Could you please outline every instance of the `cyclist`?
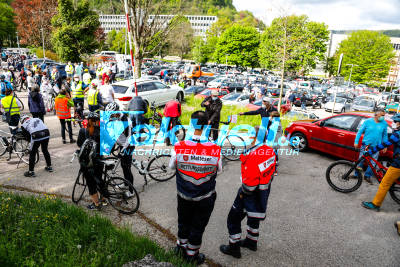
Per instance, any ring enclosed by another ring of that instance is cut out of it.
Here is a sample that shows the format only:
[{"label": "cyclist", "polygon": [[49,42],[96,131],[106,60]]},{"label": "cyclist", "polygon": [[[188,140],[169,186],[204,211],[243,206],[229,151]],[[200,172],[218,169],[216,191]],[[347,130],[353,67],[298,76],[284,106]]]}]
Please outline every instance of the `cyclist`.
[{"label": "cyclist", "polygon": [[131,119],[132,120],[134,125],[136,126],[140,125],[144,123],[144,114],[146,114],[148,109],[147,103],[143,99],[141,96],[135,96],[131,101],[129,104],[128,110],[130,111],[134,111],[132,116]]},{"label": "cyclist", "polygon": [[44,124],[42,120],[38,118],[31,118],[25,114],[21,119],[21,126],[23,134],[29,138],[31,142],[29,152],[30,150],[29,159],[29,171],[25,172],[23,176],[30,177],[36,177],[34,170],[35,164],[35,159],[37,152],[40,146],[46,162],[45,170],[49,172],[53,172],[50,155],[48,151],[48,145],[50,137],[50,133],[48,127]]},{"label": "cyclist", "polygon": [[84,73],[82,79],[85,84],[88,85],[90,84],[92,78],[90,74],[88,69],[86,68],[84,71]]},{"label": "cyclist", "polygon": [[[179,117],[181,116],[181,104],[179,101],[175,100],[170,100],[165,106],[163,113],[164,118],[169,118],[169,120],[168,125],[163,125],[164,129],[164,132],[167,134],[168,130],[172,129],[177,125]],[[166,143],[168,147],[171,143],[170,142],[170,137],[166,137]]]},{"label": "cyclist", "polygon": [[71,84],[72,98],[74,105],[76,108],[76,112],[79,114],[80,118],[83,118],[84,97],[85,94],[89,88],[81,81],[79,79],[79,75],[75,74],[73,78],[73,80]]},{"label": "cyclist", "polygon": [[[18,99],[12,94],[12,90],[8,87],[5,92],[5,97],[2,98],[1,101],[3,112],[3,114],[6,114],[7,121],[9,126],[12,127],[17,127],[19,123],[20,117],[20,110],[22,106],[22,105]],[[10,129],[11,133],[14,134],[15,130]]]},{"label": "cyclist", "polygon": [[[241,177],[242,185],[239,189],[233,204],[228,215],[227,224],[229,235],[229,245],[220,245],[220,251],[225,254],[230,255],[236,258],[241,258],[240,247],[245,247],[253,251],[257,251],[257,245],[259,234],[259,223],[266,218],[266,212],[273,174],[275,171],[275,154],[272,148],[263,144],[251,148],[247,153],[241,155]],[[246,239],[241,240],[241,221],[247,216],[247,232]]]},{"label": "cyclist", "polygon": [[205,107],[205,111],[209,119],[208,124],[211,125],[212,130],[211,131],[212,137],[215,142],[218,138],[218,136],[219,132],[218,132],[220,120],[220,115],[223,103],[222,102],[219,98],[218,96],[219,94],[218,90],[211,90],[211,96],[206,97],[201,104],[201,107]]},{"label": "cyclist", "polygon": [[93,112],[99,109],[103,106],[102,98],[101,93],[100,93],[96,83],[92,83],[89,90],[88,91],[88,97],[87,99],[88,103],[89,111],[93,111]]},{"label": "cyclist", "polygon": [[1,94],[0,98],[3,99],[1,98],[5,97],[6,90],[8,89],[12,91],[13,90],[13,86],[12,85],[9,81],[5,80],[5,75],[1,74],[3,75],[0,75],[0,84]]},{"label": "cyclist", "polygon": [[388,191],[393,184],[400,176],[400,114],[397,114],[392,117],[393,122],[392,126],[394,130],[388,141],[385,141],[377,146],[369,147],[369,149],[366,153],[371,156],[377,154],[381,150],[385,150],[388,146],[394,145],[393,152],[393,161],[387,171],[382,180],[380,184],[377,192],[372,202],[362,202],[362,206],[368,209],[379,211],[383,201]]},{"label": "cyclist", "polygon": [[75,139],[74,141],[73,136],[71,121],[70,120],[66,121],[66,119],[70,119],[71,117],[71,113],[70,108],[74,106],[72,100],[67,97],[66,98],[66,93],[65,89],[61,89],[63,90],[60,90],[59,94],[55,99],[55,105],[54,107],[56,111],[57,117],[59,118],[61,126],[61,132],[62,140],[63,144],[66,144],[66,139],[65,135],[66,125],[67,124],[70,142],[71,143],[75,143]]},{"label": "cyclist", "polygon": [[[107,132],[113,131],[114,132],[121,132],[122,129],[117,129],[122,126],[124,129],[121,134],[117,139],[116,142],[121,148],[120,152],[118,156],[121,160],[121,167],[124,174],[124,178],[133,184],[133,177],[131,169],[133,152],[135,147],[130,144],[130,139],[132,131],[132,123],[128,115],[125,113],[118,112],[120,109],[119,105],[116,102],[112,102],[107,105],[105,109],[106,112],[110,112],[110,121],[117,120],[123,122],[122,124],[113,123],[109,125],[111,125],[113,129],[109,129],[107,128]],[[127,197],[131,197],[133,194],[129,192]]]},{"label": "cyclist", "polygon": [[203,234],[213,210],[216,198],[216,190],[215,192],[217,172],[222,171],[221,148],[215,144],[208,142],[201,142],[201,138],[203,129],[208,123],[209,119],[207,115],[204,111],[196,111],[191,116],[191,120],[195,130],[191,141],[183,141],[176,143],[170,160],[169,167],[176,170],[178,224],[178,235],[177,246],[174,251],[177,253],[185,253],[184,256],[188,261],[193,262],[199,265],[205,262],[205,256],[199,250],[201,246]]},{"label": "cyclist", "polygon": [[96,184],[97,186],[96,178],[101,183],[100,188],[105,186],[102,179],[103,164],[101,163],[100,150],[99,144],[100,144],[100,115],[94,112],[90,112],[87,117],[88,121],[87,128],[81,128],[79,132],[78,137],[77,144],[80,149],[79,156],[80,169],[86,181],[89,190],[89,194],[91,197],[92,203],[86,207],[91,210],[95,209],[100,210],[101,208],[101,204],[97,190]]}]

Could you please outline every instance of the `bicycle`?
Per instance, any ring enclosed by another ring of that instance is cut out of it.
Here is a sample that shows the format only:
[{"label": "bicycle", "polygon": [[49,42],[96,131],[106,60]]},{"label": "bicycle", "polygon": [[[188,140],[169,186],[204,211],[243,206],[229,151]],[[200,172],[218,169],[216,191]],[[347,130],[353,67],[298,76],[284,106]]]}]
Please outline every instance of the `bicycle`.
[{"label": "bicycle", "polygon": [[[240,159],[240,155],[246,151],[246,143],[244,139],[240,136],[239,135],[229,134],[230,132],[229,130],[226,135],[220,144],[221,148],[221,153],[223,157],[230,161],[236,161]],[[220,131],[219,129],[211,128],[209,128],[208,135],[208,139],[210,142],[214,142],[214,141],[211,135],[211,130],[216,130]],[[224,124],[225,125],[229,125],[232,121],[230,115],[227,122],[221,121],[220,123]]]},{"label": "bicycle", "polygon": [[[9,153],[9,157],[7,160],[8,162],[11,158],[12,153],[15,153],[20,160],[17,166],[18,167],[21,161],[29,165],[29,158],[30,150],[29,152],[30,142],[26,140],[20,129],[16,126],[9,126],[10,130],[15,132],[15,134],[11,134],[0,130],[3,133],[11,136],[7,138],[6,136],[0,135],[0,156],[2,156],[7,152]],[[35,163],[39,162],[39,151],[37,151],[35,158]]]},{"label": "bicycle", "polygon": [[[116,159],[107,158],[100,161],[103,165],[101,181],[95,176],[97,192],[100,194],[100,199],[106,198],[113,208],[119,212],[125,214],[133,214],[138,210],[140,203],[140,199],[137,191],[131,183],[122,177],[109,175],[109,171],[114,169],[116,164]],[[82,198],[87,186],[86,180],[81,169],[80,169],[77,177],[75,181],[72,193],[72,201],[76,204],[78,204]],[[77,150],[73,155],[73,156],[70,162],[71,164],[78,154]],[[127,196],[129,192],[132,196]],[[99,185],[104,184],[104,187]]]},{"label": "bicycle", "polygon": [[[357,167],[360,162],[365,161],[372,170],[375,176],[379,183],[380,183],[384,176],[388,168],[382,165],[381,163],[370,156],[364,154],[361,158],[354,162],[349,161],[345,160],[339,160],[333,163],[329,166],[326,171],[326,178],[329,185],[335,190],[342,193],[348,193],[352,192],[356,190],[361,186],[363,178],[361,171],[357,170]],[[400,180],[397,180],[392,186],[389,190],[390,195],[396,203],[400,204]],[[357,173],[357,175],[352,175],[353,171]],[[348,187],[344,186],[350,184]],[[376,168],[372,165],[375,164]],[[334,174],[338,173],[338,175]],[[336,179],[337,181],[333,180]]]}]

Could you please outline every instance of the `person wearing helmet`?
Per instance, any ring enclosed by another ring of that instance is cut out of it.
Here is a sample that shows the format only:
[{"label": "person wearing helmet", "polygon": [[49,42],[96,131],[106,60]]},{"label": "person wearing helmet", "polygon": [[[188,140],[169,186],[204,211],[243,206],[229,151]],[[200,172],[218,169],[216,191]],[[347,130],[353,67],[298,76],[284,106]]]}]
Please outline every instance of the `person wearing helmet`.
[{"label": "person wearing helmet", "polygon": [[392,124],[393,132],[387,141],[384,142],[375,146],[370,146],[368,151],[366,153],[370,156],[377,154],[381,150],[386,150],[389,146],[393,145],[393,160],[390,167],[389,167],[380,184],[377,192],[372,202],[362,202],[362,206],[368,209],[379,211],[385,197],[388,191],[393,184],[400,176],[400,114],[395,114],[392,118],[393,123]]},{"label": "person wearing helmet", "polygon": [[[105,109],[106,112],[110,112],[110,122],[115,121],[119,121],[123,123],[109,123],[106,125],[106,129],[105,133],[114,132],[122,132],[120,136],[116,138],[116,143],[119,147],[119,152],[118,156],[121,160],[121,167],[123,171],[124,178],[133,184],[133,177],[131,169],[132,161],[132,155],[135,148],[134,146],[130,144],[132,129],[132,123],[127,113],[119,112],[120,108],[116,102],[112,102],[107,105]],[[111,138],[108,140],[115,140],[115,138]],[[128,192],[128,197],[132,196],[132,191],[130,196]],[[123,126],[123,129],[119,128]]]},{"label": "person wearing helmet", "polygon": [[84,71],[84,73],[82,77],[83,82],[87,85],[89,85],[91,82],[92,77],[91,76],[88,69],[86,68]]},{"label": "person wearing helmet", "polygon": [[[3,114],[5,114],[7,123],[8,122],[9,127],[14,127],[18,126],[20,117],[20,110],[22,106],[22,105],[18,99],[16,98],[11,89],[6,89],[5,93],[5,97],[1,99],[2,110]],[[11,133],[13,134],[17,131],[16,130],[10,128]]]},{"label": "person wearing helmet", "polygon": [[27,177],[36,177],[34,170],[35,164],[35,158],[40,146],[46,162],[45,170],[52,173],[53,169],[51,163],[51,159],[50,155],[48,151],[48,145],[50,137],[50,133],[48,128],[43,122],[43,121],[38,118],[31,118],[25,114],[21,119],[21,128],[24,136],[29,136],[30,140],[29,170],[23,174]]},{"label": "person wearing helmet", "polygon": [[72,81],[71,86],[72,99],[77,112],[82,119],[83,117],[83,113],[82,115],[84,104],[84,100],[85,94],[88,90],[89,89],[83,82],[79,80],[79,75],[75,74]]},{"label": "person wearing helmet", "polygon": [[6,93],[6,90],[11,90],[11,91],[13,90],[13,86],[12,85],[9,81],[5,80],[5,75],[1,74],[3,75],[0,75],[0,93],[1,91],[0,99],[4,98]]},{"label": "person wearing helmet", "polygon": [[114,90],[111,84],[110,83],[109,78],[107,75],[104,80],[104,84],[100,86],[99,85],[99,90],[102,96],[102,101],[104,105],[107,105],[109,103],[115,102],[114,101]]},{"label": "person wearing helmet", "polygon": [[[101,203],[97,189],[96,183],[96,176],[98,181],[102,182],[102,171],[104,167],[100,160],[101,159],[100,152],[100,115],[94,112],[90,112],[87,117],[88,121],[87,128],[81,128],[78,134],[77,144],[79,148],[79,157],[80,169],[86,181],[89,190],[89,194],[92,200],[91,204],[87,206],[88,209],[95,210],[93,209],[101,210]],[[99,185],[102,187],[105,185],[103,183]],[[87,163],[91,161],[91,165]],[[89,158],[90,154],[93,156]],[[88,152],[84,151],[91,150]]]},{"label": "person wearing helmet", "polygon": [[89,110],[93,112],[101,108],[103,105],[101,93],[100,93],[96,83],[92,83],[89,90],[88,91],[88,96],[87,98]]}]

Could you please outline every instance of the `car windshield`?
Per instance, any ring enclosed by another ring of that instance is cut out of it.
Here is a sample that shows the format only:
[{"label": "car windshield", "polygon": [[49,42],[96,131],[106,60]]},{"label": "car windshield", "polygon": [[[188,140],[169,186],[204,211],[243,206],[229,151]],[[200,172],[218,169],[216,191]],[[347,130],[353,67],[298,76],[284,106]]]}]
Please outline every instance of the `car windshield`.
[{"label": "car windshield", "polygon": [[[336,99],[336,103],[340,103],[344,104],[346,101],[346,99],[345,98],[341,98],[337,97]],[[334,101],[334,99],[331,100]]]},{"label": "car windshield", "polygon": [[371,107],[375,106],[373,105],[375,104],[371,101],[363,100],[361,100],[357,102],[357,105]]},{"label": "car windshield", "polygon": [[210,96],[211,94],[211,90],[207,90],[209,89],[203,91],[202,90],[201,95]]},{"label": "car windshield", "polygon": [[239,93],[231,93],[233,94],[229,94],[221,98],[224,100],[227,100],[232,101],[236,100],[240,95]]}]

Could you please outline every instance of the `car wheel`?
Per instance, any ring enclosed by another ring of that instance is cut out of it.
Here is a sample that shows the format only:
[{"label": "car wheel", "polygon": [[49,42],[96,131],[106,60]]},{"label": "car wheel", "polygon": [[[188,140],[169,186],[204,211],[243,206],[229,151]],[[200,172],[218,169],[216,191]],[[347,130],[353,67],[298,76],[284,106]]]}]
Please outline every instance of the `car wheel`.
[{"label": "car wheel", "polygon": [[304,134],[297,132],[298,133],[294,133],[290,138],[290,144],[294,149],[298,149],[301,152],[303,152],[307,150],[308,146],[308,142],[306,137]]},{"label": "car wheel", "polygon": [[182,92],[179,92],[176,97],[177,101],[181,103],[183,100],[183,96]]}]

